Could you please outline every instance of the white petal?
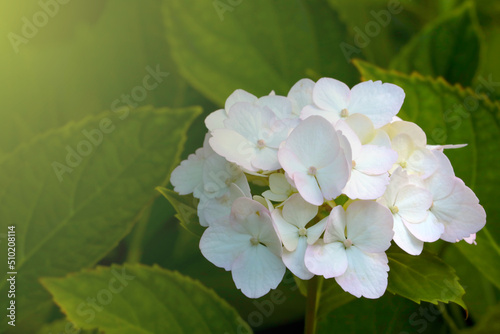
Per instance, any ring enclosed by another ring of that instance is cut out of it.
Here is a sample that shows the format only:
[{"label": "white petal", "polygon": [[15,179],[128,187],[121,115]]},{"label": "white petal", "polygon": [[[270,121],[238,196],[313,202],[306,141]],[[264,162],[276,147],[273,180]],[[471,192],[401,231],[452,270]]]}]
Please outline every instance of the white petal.
[{"label": "white petal", "polygon": [[369,200],[376,199],[382,196],[386,190],[387,186],[389,183],[389,177],[388,173],[381,175],[367,175],[355,169],[353,169],[351,173],[351,177],[344,188],[342,192],[352,199],[362,199]]},{"label": "white petal", "polygon": [[360,140],[362,144],[367,144],[371,140],[372,140],[375,133],[373,124],[370,119],[366,116],[362,114],[352,114],[344,120],[349,126],[356,134]]},{"label": "white petal", "polygon": [[419,223],[413,224],[408,222],[404,222],[405,225],[410,232],[417,238],[425,242],[433,242],[439,239],[444,231],[444,225],[438,221],[434,214],[429,213],[426,219]]},{"label": "white petal", "polygon": [[393,237],[393,218],[391,212],[385,207],[373,201],[357,201],[350,204],[346,211],[347,228],[347,237],[352,241],[353,245],[363,251],[372,253],[383,252],[389,248]]},{"label": "white petal", "polygon": [[336,123],[340,118],[339,113],[336,111],[328,110],[324,110],[317,107],[313,105],[306,105],[302,110],[300,116],[301,119],[304,120],[312,116],[318,116],[322,117],[332,124],[336,124]]},{"label": "white petal", "polygon": [[176,167],[172,173],[170,178],[170,182],[174,185],[174,190],[181,195],[186,195],[194,192],[195,188],[201,188],[203,181],[202,182],[203,167],[205,160],[194,154],[190,154],[187,160],[182,161],[180,165]]},{"label": "white petal", "polygon": [[253,171],[257,171],[259,169],[254,168],[251,163],[256,153],[257,149],[254,143],[253,143],[235,131],[227,129],[217,129],[213,131],[213,136],[209,141],[212,148],[216,153],[226,158],[228,161],[233,162],[246,169]]},{"label": "white petal", "polygon": [[283,252],[282,259],[284,263],[291,272],[300,279],[307,280],[313,277],[315,275],[306,268],[304,259],[307,246],[307,237],[300,237],[299,239],[297,248],[291,252],[286,250]]},{"label": "white petal", "polygon": [[331,110],[339,112],[343,109],[348,107],[348,103],[350,94],[350,90],[348,86],[342,82],[335,79],[329,78],[322,78],[318,80],[313,90],[313,100],[316,105],[320,108],[326,110]]},{"label": "white petal", "polygon": [[252,103],[256,101],[257,101],[257,97],[241,89],[237,89],[228,97],[225,103],[225,109],[228,114],[229,114],[231,108],[235,103],[240,102],[245,102]]},{"label": "white petal", "polygon": [[394,235],[393,239],[398,246],[403,250],[408,253],[412,255],[419,255],[422,251],[424,242],[418,239],[414,236],[411,233],[406,227],[401,218],[398,214],[393,215],[394,219]]},{"label": "white petal", "polygon": [[441,238],[446,241],[453,242],[467,237],[483,228],[486,222],[486,214],[484,209],[479,203],[479,201],[473,191],[464,184],[460,179],[456,178],[456,184],[451,194],[447,197],[435,202],[430,212],[435,214],[439,221],[445,225],[445,230]]},{"label": "white petal", "polygon": [[396,161],[398,157],[397,153],[393,150],[389,148],[372,145],[362,145],[360,155],[354,159],[356,163],[355,168],[365,174],[372,175],[379,175],[388,172]]},{"label": "white petal", "polygon": [[318,207],[309,203],[302,198],[299,194],[294,194],[286,201],[283,207],[283,218],[289,223],[299,228],[304,227],[317,215],[318,211]]},{"label": "white petal", "polygon": [[416,124],[412,122],[402,121],[398,121],[384,127],[384,130],[387,132],[391,139],[400,134],[405,134],[409,136],[413,142],[417,147],[424,148],[427,143],[427,139],[424,131]]},{"label": "white petal", "polygon": [[388,282],[388,276],[389,266],[387,265],[388,259],[385,253],[365,253],[355,247],[352,247],[346,250],[348,266],[344,274],[336,278],[337,283],[346,291],[357,297],[362,297],[373,299],[381,297],[385,292]]},{"label": "white petal", "polygon": [[312,98],[312,94],[315,84],[312,80],[308,79],[301,79],[291,88],[287,96],[292,103],[292,109],[294,114],[298,116],[300,115],[301,111],[305,106],[313,103]]},{"label": "white petal", "polygon": [[419,175],[424,179],[430,176],[435,172],[438,167],[438,163],[436,158],[432,151],[425,148],[415,149],[410,156],[407,161],[407,170],[408,170]]},{"label": "white petal", "polygon": [[324,198],[328,200],[332,200],[340,195],[348,180],[350,175],[350,170],[349,165],[346,160],[343,154],[341,153],[328,165],[320,169],[318,169],[316,177],[320,188]]},{"label": "white petal", "polygon": [[281,168],[278,160],[277,153],[278,153],[277,149],[270,148],[265,146],[264,148],[256,150],[255,155],[252,161],[252,165],[255,169],[259,170],[270,171],[276,170]]},{"label": "white petal", "polygon": [[292,117],[292,105],[291,101],[287,98],[282,96],[265,96],[258,99],[256,103],[258,106],[265,107],[269,108],[274,114],[278,119],[283,119]]},{"label": "white petal", "polygon": [[322,193],[317,181],[315,177],[304,173],[294,173],[293,176],[294,183],[300,194],[306,201],[314,205],[321,206],[324,202],[323,193]]},{"label": "white petal", "polygon": [[208,130],[212,131],[216,129],[220,129],[224,128],[224,122],[227,118],[228,117],[226,112],[224,109],[220,109],[213,112],[207,116],[205,120],[205,124]]},{"label": "white petal", "polygon": [[234,261],[246,250],[251,247],[250,239],[251,235],[238,233],[231,229],[228,225],[223,224],[216,226],[212,226],[205,230],[200,240],[200,249],[205,258],[206,258],[215,265],[230,271]]},{"label": "white petal", "polygon": [[258,298],[268,293],[271,289],[275,289],[279,284],[283,278],[286,268],[281,259],[278,257],[266,247],[262,245],[248,247],[234,262],[232,268],[232,276],[236,286],[239,289],[249,298]]},{"label": "white petal", "polygon": [[392,119],[399,111],[403,103],[405,96],[404,91],[399,87],[393,84],[387,83],[383,83],[380,81],[366,81],[358,84],[351,89],[351,94],[349,106],[348,108],[350,113],[360,113],[365,115],[370,118],[373,123],[375,128],[379,128],[384,125],[389,123]]},{"label": "white petal", "polygon": [[432,204],[432,196],[429,190],[411,185],[407,185],[402,187],[399,191],[395,205],[396,205],[399,211],[399,214],[402,218],[411,223],[418,223],[427,218],[428,211]]},{"label": "white petal", "polygon": [[323,218],[323,219],[307,229],[307,240],[308,244],[312,245],[313,244],[318,240],[325,230],[327,225],[328,217]]},{"label": "white petal", "polygon": [[277,231],[284,246],[288,251],[293,251],[296,249],[299,239],[298,231],[297,227],[290,224],[282,217],[281,210],[278,209],[273,211],[271,215]]},{"label": "white petal", "polygon": [[324,243],[331,243],[337,241],[343,243],[346,238],[345,233],[346,225],[347,223],[346,218],[346,214],[342,206],[338,206],[334,207],[331,211],[326,224],[326,228],[324,238]]},{"label": "white petal", "polygon": [[347,261],[346,252],[343,243],[337,242],[326,244],[320,239],[314,244],[307,247],[305,258],[305,264],[308,270],[314,274],[323,276],[326,278],[331,278],[343,274],[347,267]]}]

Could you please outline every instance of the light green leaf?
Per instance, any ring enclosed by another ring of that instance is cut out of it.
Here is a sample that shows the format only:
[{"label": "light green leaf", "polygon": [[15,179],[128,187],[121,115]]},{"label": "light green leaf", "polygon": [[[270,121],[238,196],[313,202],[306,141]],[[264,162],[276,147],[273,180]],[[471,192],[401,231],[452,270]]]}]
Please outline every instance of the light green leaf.
[{"label": "light green leaf", "polygon": [[328,5],[319,0],[307,1],[289,1],[285,0],[271,1],[262,0],[248,1],[215,1],[195,0],[187,2],[182,0],[163,0],[163,12],[165,19],[167,40],[170,46],[173,58],[178,64],[180,73],[195,87],[212,100],[221,105],[234,90],[243,89],[257,95],[264,95],[275,89],[278,94],[286,94],[295,82],[306,76],[306,70],[352,83],[354,78],[352,68],[339,50],[339,46],[345,35],[345,28],[339,21]]},{"label": "light green leaf", "polygon": [[[468,245],[460,245],[460,250],[467,255],[470,261],[496,285],[500,282],[500,271],[493,269],[499,266],[499,260],[498,242],[500,238],[500,207],[496,200],[500,186],[500,179],[497,174],[500,169],[500,120],[500,106],[497,102],[493,103],[484,95],[478,95],[470,89],[463,89],[457,86],[452,86],[441,79],[431,79],[416,75],[407,75],[381,69],[362,61],[356,61],[356,65],[365,79],[380,80],[396,84],[403,88],[406,94],[405,101],[401,111],[398,115],[404,119],[414,122],[425,130],[429,144],[449,144],[468,143],[467,147],[456,150],[446,150],[445,152],[451,161],[457,176],[473,189],[486,211],[487,217],[486,227],[477,234],[478,246]],[[482,87],[478,86],[475,90]]]},{"label": "light green leaf", "polygon": [[172,190],[168,189],[164,187],[157,187],[156,190],[162,194],[171,204],[177,212],[175,216],[179,221],[182,227],[194,234],[201,237],[205,229],[205,228],[200,225],[197,213],[197,200],[191,195],[182,196]]},{"label": "light green leaf", "polygon": [[[123,266],[97,267],[97,269],[69,275],[63,278],[42,278],[43,284],[50,292],[69,320],[84,329],[98,328],[110,334],[165,333],[174,334],[179,333],[233,333],[237,332],[252,333],[250,327],[243,321],[232,307],[210,290],[191,278],[161,268],[157,266],[131,265],[126,264]],[[95,298],[97,308],[89,304],[87,298]]]},{"label": "light green leaf", "polygon": [[[143,207],[152,201],[155,195],[154,186],[166,183],[168,175],[178,159],[190,123],[200,112],[198,108],[191,108],[171,110],[146,107],[131,112],[126,116],[110,112],[87,118],[77,123],[71,123],[62,128],[51,131],[4,157],[0,164],[0,204],[0,231],[7,231],[7,226],[16,225],[16,271],[20,272],[17,277],[16,306],[23,311],[18,314],[18,323],[27,325],[37,323],[30,317],[44,310],[50,311],[50,297],[36,280],[43,275],[61,275],[93,265],[111,250],[130,230],[136,217]],[[0,262],[7,263],[7,244],[2,242],[0,246]],[[8,287],[4,275],[0,285],[0,294],[6,295]]]},{"label": "light green leaf", "polygon": [[390,67],[408,74],[414,71],[435,77],[441,76],[451,83],[459,83],[465,86],[470,85],[477,71],[481,54],[482,44],[481,34],[473,4],[472,2],[466,2],[461,7],[441,17],[430,23],[406,45],[392,61]]},{"label": "light green leaf", "polygon": [[430,302],[434,304],[438,304],[438,302],[454,302],[465,308],[467,308],[461,298],[465,292],[463,288],[459,283],[454,269],[443,262],[436,256],[425,251],[418,256],[414,256],[401,252],[392,252],[388,253],[390,271],[389,272],[389,281],[387,290],[393,294],[397,294],[418,303],[422,301]]},{"label": "light green leaf", "polygon": [[[9,32],[20,34],[23,26],[22,17],[30,19],[41,9],[38,1],[34,1],[0,4],[1,21],[0,26],[0,47],[3,51],[0,55],[1,90],[0,97],[3,106],[0,110],[0,151],[10,152],[20,144],[28,141],[38,134],[63,126],[70,121],[78,121],[90,114],[95,115],[115,107],[127,106],[127,96],[131,106],[153,105],[178,107],[187,105],[183,101],[186,82],[176,71],[176,66],[169,55],[168,47],[164,38],[163,21],[158,0],[146,0],[139,2],[132,0],[83,0],[60,5],[57,14],[26,44],[19,45],[19,54],[15,52],[7,36]],[[151,77],[150,71],[155,72],[158,68],[161,73],[156,79]],[[139,89],[145,88],[144,79],[148,87],[144,95]],[[200,104],[192,99],[189,105]],[[49,4],[54,1],[42,1]]]}]

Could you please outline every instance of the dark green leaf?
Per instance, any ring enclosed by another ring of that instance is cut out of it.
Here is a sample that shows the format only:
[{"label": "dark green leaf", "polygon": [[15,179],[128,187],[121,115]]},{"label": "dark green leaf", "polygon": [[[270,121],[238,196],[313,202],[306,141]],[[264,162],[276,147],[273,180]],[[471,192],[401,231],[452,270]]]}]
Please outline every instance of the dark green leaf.
[{"label": "dark green leaf", "polygon": [[401,71],[408,74],[414,71],[435,77],[441,76],[451,83],[459,83],[465,86],[470,85],[478,69],[482,46],[482,41],[474,7],[472,2],[466,2],[463,6],[430,23],[406,45],[391,63],[391,68]]}]

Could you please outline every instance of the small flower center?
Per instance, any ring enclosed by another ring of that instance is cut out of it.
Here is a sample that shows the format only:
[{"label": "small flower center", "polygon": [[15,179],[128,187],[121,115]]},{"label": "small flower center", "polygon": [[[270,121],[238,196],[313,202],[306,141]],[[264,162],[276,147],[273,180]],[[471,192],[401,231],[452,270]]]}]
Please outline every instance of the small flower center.
[{"label": "small flower center", "polygon": [[316,176],[317,172],[317,168],[313,166],[311,166],[310,168],[309,166],[308,173],[308,174],[312,176]]},{"label": "small flower center", "polygon": [[252,237],[250,240],[250,241],[253,246],[257,246],[259,244],[259,240],[255,237]]},{"label": "small flower center", "polygon": [[266,145],[264,140],[263,139],[259,139],[257,142],[257,146],[259,149],[263,149]]},{"label": "small flower center", "polygon": [[352,161],[352,168],[355,168],[356,167],[356,163],[353,159]]},{"label": "small flower center", "polygon": [[403,168],[407,168],[407,162],[404,160],[400,162],[400,166]]},{"label": "small flower center", "polygon": [[341,110],[340,116],[343,118],[345,118],[349,116],[349,112],[348,109],[345,108]]},{"label": "small flower center", "polygon": [[343,241],[345,248],[350,248],[352,245],[352,241],[350,239],[346,239]]},{"label": "small flower center", "polygon": [[397,206],[393,206],[389,208],[390,210],[393,214],[397,214],[399,212],[399,208]]},{"label": "small flower center", "polygon": [[307,236],[307,229],[303,227],[302,227],[300,228],[299,228],[298,232],[299,236]]}]

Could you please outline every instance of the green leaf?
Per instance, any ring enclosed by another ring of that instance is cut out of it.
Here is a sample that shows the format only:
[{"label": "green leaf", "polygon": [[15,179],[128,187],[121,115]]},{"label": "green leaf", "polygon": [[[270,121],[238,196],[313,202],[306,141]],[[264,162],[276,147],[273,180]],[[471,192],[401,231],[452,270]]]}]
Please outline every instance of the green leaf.
[{"label": "green leaf", "polygon": [[[170,57],[168,46],[164,37],[163,22],[159,0],[147,0],[139,2],[132,0],[90,0],[83,2],[72,2],[59,7],[58,14],[26,44],[19,45],[19,53],[15,53],[7,35],[10,31],[20,35],[24,16],[29,19],[41,9],[38,2],[18,3],[7,6],[0,4],[1,21],[0,34],[5,37],[0,40],[0,48],[5,51],[0,54],[0,68],[2,88],[0,94],[3,107],[0,111],[0,151],[10,152],[19,145],[46,131],[63,126],[70,121],[78,121],[90,114],[95,115],[115,107],[127,106],[124,99],[128,98],[132,107],[147,105],[179,107],[187,105],[183,100],[186,89],[186,82],[177,72],[177,67]],[[152,79],[148,70],[155,72],[158,68],[162,73],[158,80]],[[145,77],[149,84],[144,97],[139,90],[144,84]],[[197,100],[191,99],[190,105],[199,104]]]},{"label": "green leaf", "polygon": [[323,283],[319,305],[317,313],[318,320],[326,316],[330,313],[334,311],[338,308],[356,299],[356,297],[351,294],[344,291],[337,283],[334,279],[325,279]]},{"label": "green leaf", "polygon": [[195,0],[187,2],[182,0],[163,0],[167,39],[174,59],[178,64],[180,73],[195,87],[212,100],[221,105],[234,90],[243,89],[257,95],[264,95],[273,90],[280,94],[286,94],[295,82],[306,76],[306,71],[332,76],[351,83],[355,77],[351,66],[341,54],[338,47],[344,39],[346,31],[328,5],[319,0],[307,1],[267,0],[243,1],[217,1]]},{"label": "green leaf", "polygon": [[44,325],[41,329],[36,332],[38,334],[102,334],[97,330],[82,330],[77,328],[74,324],[69,321],[65,319],[61,319],[53,322],[49,324]]},{"label": "green leaf", "polygon": [[389,281],[387,290],[393,294],[397,294],[418,303],[422,301],[430,302],[434,304],[438,304],[438,302],[454,302],[465,308],[467,308],[461,298],[465,292],[463,288],[459,283],[454,269],[443,262],[436,256],[425,251],[418,256],[414,256],[401,252],[393,252],[387,253],[389,260]]},{"label": "green leaf", "polygon": [[200,225],[197,213],[197,200],[191,195],[182,196],[172,190],[168,189],[164,187],[157,187],[156,190],[162,194],[172,205],[177,213],[176,213],[175,217],[180,221],[181,226],[195,235],[201,237],[205,229],[205,228]]},{"label": "green leaf", "polygon": [[[250,327],[243,321],[232,307],[210,290],[191,278],[161,268],[157,266],[131,265],[125,264],[124,266],[98,267],[94,270],[85,271],[62,278],[42,278],[43,284],[50,292],[69,320],[84,329],[98,328],[110,334],[163,333],[233,333],[238,331],[252,334]],[[88,298],[95,298],[95,307],[88,303]]]},{"label": "green leaf", "polygon": [[478,232],[476,239],[477,245],[470,245],[464,242],[457,243],[456,246],[465,257],[487,278],[500,290],[500,247],[494,239],[488,229],[484,228],[479,234]]},{"label": "green leaf", "polygon": [[317,334],[328,334],[340,332],[344,334],[380,334],[433,333],[446,333],[440,310],[437,306],[425,302],[418,305],[407,299],[387,293],[379,299],[374,300],[362,298],[356,298],[351,302],[339,308],[318,319]]},{"label": "green leaf", "polygon": [[[458,249],[458,247],[453,247],[452,245],[448,245],[441,254],[443,260],[454,268],[460,278],[460,282],[464,288],[466,292],[463,298],[468,310],[468,318],[472,319],[473,322],[478,322],[486,313],[488,308],[496,304],[497,302],[495,295],[494,286],[486,277],[478,274],[476,269],[468,259],[464,259],[464,257]],[[466,243],[463,241],[454,245],[458,246]],[[467,249],[472,249],[475,247],[467,247]],[[484,235],[482,232],[480,235]],[[482,245],[484,243],[480,241]]]},{"label": "green leaf", "polygon": [[392,61],[390,67],[408,74],[414,71],[435,77],[441,76],[451,83],[459,83],[465,86],[470,85],[477,71],[482,50],[482,41],[473,2],[466,2],[461,7],[430,23],[406,45]]},{"label": "green leaf", "polygon": [[489,309],[489,311],[485,314],[483,319],[476,325],[472,328],[460,331],[459,334],[483,334],[500,333],[500,303]]},{"label": "green leaf", "polygon": [[[93,265],[111,250],[130,230],[136,217],[144,206],[151,202],[155,195],[154,187],[160,184],[166,184],[166,179],[178,158],[185,139],[185,133],[192,120],[200,111],[196,108],[171,110],[146,107],[132,111],[126,116],[110,112],[87,118],[77,123],[71,123],[62,128],[51,131],[4,157],[0,164],[0,203],[0,231],[7,231],[7,226],[16,225],[16,271],[20,272],[17,278],[16,305],[24,311],[18,313],[18,324],[36,323],[29,317],[43,310],[49,310],[50,297],[36,280],[43,275],[61,275]],[[1,243],[0,260],[7,264],[7,243]],[[2,274],[0,293],[6,296],[8,287]],[[2,307],[8,302],[2,298]]]},{"label": "green leaf", "polygon": [[[500,168],[500,106],[497,102],[493,103],[484,95],[478,95],[470,89],[463,89],[457,86],[452,86],[441,79],[431,79],[416,75],[407,75],[381,69],[362,61],[355,61],[356,65],[365,79],[380,80],[393,83],[403,88],[406,94],[405,101],[399,116],[406,120],[414,122],[424,129],[430,144],[452,144],[465,143],[469,145],[462,149],[444,151],[451,161],[457,176],[461,178],[469,187],[473,188],[487,214],[487,223],[485,228],[477,234],[478,246],[466,245],[459,245],[462,252],[466,252],[470,261],[496,285],[500,282],[500,271],[497,270],[499,261],[498,241],[500,240],[500,207],[496,200],[500,183],[498,172]],[[474,91],[485,89],[485,86],[475,86]]]}]

